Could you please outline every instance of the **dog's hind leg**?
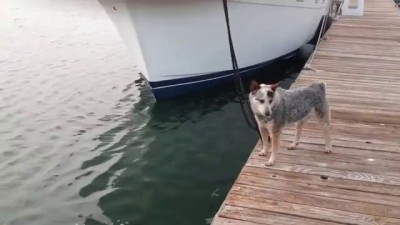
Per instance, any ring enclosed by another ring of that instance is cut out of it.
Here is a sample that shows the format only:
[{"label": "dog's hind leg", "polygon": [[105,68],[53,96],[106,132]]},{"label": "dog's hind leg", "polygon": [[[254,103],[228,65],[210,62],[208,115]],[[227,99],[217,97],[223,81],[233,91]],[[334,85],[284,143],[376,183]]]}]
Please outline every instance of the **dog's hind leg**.
[{"label": "dog's hind leg", "polygon": [[288,148],[289,150],[293,150],[298,146],[300,138],[303,125],[306,123],[309,118],[310,118],[311,114],[309,114],[304,118],[296,123],[296,133],[292,143]]},{"label": "dog's hind leg", "polygon": [[332,153],[331,139],[330,136],[330,126],[328,124],[324,123],[323,125],[322,123],[322,128],[325,138],[326,147],[325,148],[327,153]]},{"label": "dog's hind leg", "polygon": [[320,108],[316,108],[316,114],[318,119],[321,126],[321,128],[324,134],[325,140],[325,148],[327,153],[332,153],[331,139],[330,134],[330,117],[331,119],[330,111],[328,103],[325,103],[323,107]]},{"label": "dog's hind leg", "polygon": [[272,134],[272,151],[271,155],[269,159],[265,165],[268,166],[273,166],[275,162],[275,160],[277,156],[280,146],[280,132],[271,132]]},{"label": "dog's hind leg", "polygon": [[287,149],[292,150],[294,150],[298,145],[298,144],[300,137],[302,128],[305,122],[306,121],[302,122],[304,121],[300,121],[296,123],[296,133],[292,143],[291,142],[291,146],[290,144]]},{"label": "dog's hind leg", "polygon": [[265,156],[267,153],[267,151],[269,147],[269,133],[267,129],[265,128],[260,128],[260,130],[262,141],[263,147],[261,151],[259,152],[259,156]]}]

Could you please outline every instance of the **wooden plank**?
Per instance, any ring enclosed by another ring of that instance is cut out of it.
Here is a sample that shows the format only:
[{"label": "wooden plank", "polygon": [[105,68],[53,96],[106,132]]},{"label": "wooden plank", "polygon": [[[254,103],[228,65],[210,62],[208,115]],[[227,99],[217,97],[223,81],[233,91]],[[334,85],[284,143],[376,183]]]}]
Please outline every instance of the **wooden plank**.
[{"label": "wooden plank", "polygon": [[325,82],[329,85],[326,89],[336,89],[336,91],[339,91],[349,87],[352,88],[362,88],[367,89],[373,91],[381,91],[378,93],[382,93],[382,87],[386,87],[387,92],[392,92],[396,93],[399,91],[393,83],[397,81],[397,78],[400,82],[400,78],[394,77],[393,78],[389,75],[384,74],[380,74],[381,80],[377,81],[372,79],[363,79],[361,78],[359,82],[355,83],[352,81],[361,75],[354,74],[350,75],[351,74],[343,75],[337,73],[334,75],[327,74],[331,72],[325,72],[319,76],[304,74],[303,73],[300,80],[295,83],[297,84],[304,85],[308,85],[314,82],[321,82],[321,76],[323,76]]},{"label": "wooden plank", "polygon": [[[333,71],[328,71],[333,69],[333,67],[325,67],[330,70],[324,70],[320,69],[320,74],[300,74],[302,79],[295,82],[297,83],[309,83],[323,80],[329,85],[328,88],[335,85],[348,85],[371,88],[376,87],[383,88],[381,87],[386,87],[391,91],[399,91],[395,87],[395,83],[400,81],[399,76],[395,75],[393,71],[386,73],[381,72],[383,71],[369,71],[369,73],[374,73],[374,75],[369,75],[365,70],[356,70],[351,74]],[[372,76],[379,76],[378,80]],[[340,91],[341,89],[336,90]]]},{"label": "wooden plank", "polygon": [[[372,151],[376,154],[380,153],[385,154],[389,157],[396,153],[400,153],[400,147],[395,145],[379,144],[374,143],[370,142],[366,142],[361,140],[347,138],[343,140],[341,139],[335,139],[332,144],[336,148],[338,147],[347,149],[362,150],[367,150]],[[324,145],[325,143],[324,139],[323,139],[322,135],[314,135],[311,133],[306,133],[300,138],[300,143],[312,143],[316,145]],[[292,141],[294,136],[293,132],[291,133],[284,133],[281,138],[281,140]]]},{"label": "wooden plank", "polygon": [[362,28],[355,28],[349,29],[351,28],[345,29],[339,29],[334,27],[327,33],[329,36],[337,36],[346,37],[361,38],[361,39],[366,36],[368,36],[368,39],[376,39],[389,40],[396,41],[400,39],[400,32],[387,32],[380,30],[376,31],[372,29]]},{"label": "wooden plank", "polygon": [[314,62],[317,66],[317,70],[319,66],[331,66],[334,65],[339,68],[342,67],[348,67],[356,69],[367,69],[365,68],[378,70],[383,67],[387,70],[396,70],[396,71],[400,70],[400,66],[398,63],[394,62],[388,62],[384,60],[374,60],[360,59],[356,58],[351,60],[344,58],[342,59],[333,57],[329,58],[324,58],[320,57],[317,55],[314,60]]},{"label": "wooden plank", "polygon": [[317,58],[322,59],[329,59],[346,60],[350,60],[348,59],[355,60],[359,60],[360,62],[364,62],[368,63],[372,62],[374,63],[378,62],[385,63],[388,65],[392,65],[390,64],[396,65],[400,60],[398,57],[394,57],[392,52],[391,56],[378,56],[374,54],[359,54],[361,53],[355,54],[353,50],[352,53],[343,53],[343,51],[339,52],[327,52],[322,49],[316,53]]},{"label": "wooden plank", "polygon": [[[370,66],[369,68],[361,66],[352,66],[351,64],[347,64],[345,65],[340,63],[336,64],[332,64],[334,63],[328,61],[326,64],[319,63],[319,64],[315,66],[315,69],[322,72],[348,73],[363,75],[364,75],[366,80],[371,73],[375,75],[382,75],[382,79],[384,79],[386,75],[391,74],[395,74],[399,71],[398,70],[379,67],[371,68]],[[357,81],[355,78],[352,82],[356,83]]]},{"label": "wooden plank", "polygon": [[232,191],[231,194],[236,195],[252,197],[260,199],[265,199],[279,202],[292,203],[303,205],[326,208],[326,209],[343,210],[347,212],[351,212],[369,215],[400,219],[400,207],[396,206],[379,204],[368,202],[363,202],[317,195],[315,194],[308,194],[300,192],[296,189],[290,190],[273,189],[268,187],[258,187],[238,184]]},{"label": "wooden plank", "polygon": [[[352,171],[343,170],[328,168],[321,163],[321,166],[312,166],[287,162],[284,160],[282,160],[283,156],[277,157],[277,163],[273,167],[274,170],[279,170],[283,171],[301,173],[313,175],[318,175],[329,178],[336,178],[361,181],[372,183],[376,183],[386,185],[395,186],[400,190],[400,178],[394,176],[377,174],[368,172]],[[246,166],[264,168],[267,160],[263,159],[257,159],[251,158],[247,161]]]},{"label": "wooden plank", "polygon": [[327,186],[342,189],[377,194],[381,195],[396,196],[400,196],[400,190],[398,186],[392,185],[388,185],[359,180],[346,179],[346,178],[329,177],[319,174],[312,174],[275,169],[274,167],[249,167],[247,166],[243,168],[241,175],[247,175],[252,176],[269,178],[277,180],[309,184],[313,184],[323,186]]},{"label": "wooden plank", "polygon": [[[399,139],[397,138],[397,134],[394,134],[390,137],[386,135],[378,136],[369,135],[365,130],[367,129],[359,129],[350,128],[348,129],[339,127],[335,127],[331,126],[331,139],[336,141],[337,140],[350,141],[369,144],[389,145],[397,147],[399,143]],[[307,123],[302,130],[302,137],[323,137],[323,134],[318,127],[310,127]],[[296,130],[288,128],[288,129],[283,130],[283,134],[287,134],[294,135]],[[360,132],[352,132],[352,129],[355,131],[359,131]]]},{"label": "wooden plank", "polygon": [[256,223],[263,224],[269,224],[274,225],[278,224],[293,225],[303,224],[312,225],[332,225],[337,223],[328,222],[323,220],[319,220],[290,215],[261,210],[255,209],[246,208],[238,206],[225,205],[223,212],[221,212],[220,217],[240,220],[243,221]]},{"label": "wooden plank", "polygon": [[260,223],[256,223],[247,221],[233,219],[227,218],[225,218],[221,216],[222,217],[217,217],[213,219],[213,224],[228,225],[260,225]]},{"label": "wooden plank", "polygon": [[[333,121],[330,128],[331,132],[334,136],[343,135],[357,137],[361,139],[369,139],[373,140],[376,139],[376,143],[386,144],[391,142],[395,142],[390,145],[398,145],[400,142],[400,133],[397,124],[393,128],[390,126],[385,126],[384,122],[379,125],[360,125],[355,123],[349,124]],[[321,133],[321,127],[319,123],[315,121],[309,121],[304,125],[303,130],[308,130],[316,132]],[[351,121],[361,123],[356,118]],[[286,130],[287,130],[295,126],[288,126]],[[390,140],[384,142],[378,140],[386,140]],[[366,113],[369,111],[365,111],[361,113]],[[383,120],[377,120],[378,122]],[[343,111],[345,109],[340,109]]]},{"label": "wooden plank", "polygon": [[397,28],[400,26],[400,22],[398,23],[389,23],[391,22],[390,19],[388,23],[388,21],[378,21],[381,22],[378,26],[378,23],[372,24],[367,24],[363,23],[359,24],[353,23],[340,23],[334,25],[337,27],[356,28],[362,28],[386,30],[393,30]]},{"label": "wooden plank", "polygon": [[[291,143],[291,141],[281,141],[282,148],[280,154],[296,156],[300,156],[318,159],[319,158],[323,159],[328,158],[331,160],[342,162],[350,162],[360,164],[364,164],[370,166],[380,166],[387,167],[400,168],[400,153],[383,152],[379,151],[373,151],[362,149],[346,148],[334,146],[334,154],[325,155],[323,154],[316,154],[324,151],[324,145],[318,145],[310,143],[303,143],[299,144],[295,150],[287,150],[287,148]],[[257,150],[256,150],[251,154],[256,154]]]},{"label": "wooden plank", "polygon": [[400,12],[390,0],[366,0],[364,16],[360,17],[345,16],[336,21],[328,32],[329,39],[321,41],[312,63],[316,71],[303,70],[293,87],[306,85],[320,80],[327,83],[327,95],[331,111],[331,134],[333,154],[325,154],[324,145],[325,141],[315,116],[304,127],[297,150],[286,150],[294,138],[295,130],[293,124],[284,129],[281,135],[281,147],[274,167],[265,167],[268,156],[258,156],[261,146],[259,142],[254,149],[217,215],[214,224],[375,224],[400,224],[400,72]]},{"label": "wooden plank", "polygon": [[[382,164],[375,163],[374,167],[368,162],[368,158],[365,160],[358,162],[349,162],[349,160],[339,160],[339,157],[335,158],[332,158],[329,156],[334,154],[325,154],[321,148],[321,153],[316,153],[312,155],[304,156],[306,155],[293,155],[289,153],[295,151],[285,150],[280,151],[280,155],[277,160],[280,162],[284,162],[290,164],[303,165],[315,167],[322,167],[328,169],[342,170],[349,171],[356,171],[361,173],[365,173],[369,174],[369,177],[383,175],[389,175],[393,177],[400,178],[400,168],[394,167],[389,167]],[[251,159],[253,159],[257,162],[265,163],[267,158],[265,156],[264,160],[259,161],[260,157],[258,156],[258,152],[254,152],[250,158],[249,164],[252,163]],[[399,160],[396,164],[400,164]]]},{"label": "wooden plank", "polygon": [[[280,190],[303,193],[311,195],[315,195],[337,199],[351,200],[352,201],[363,202],[400,207],[400,196],[387,195],[353,190],[343,189],[334,187],[319,185],[311,183],[304,183],[274,179],[274,178],[254,176],[243,174],[237,179],[237,184],[241,184],[249,186]],[[237,188],[241,186],[236,185]]]},{"label": "wooden plank", "polygon": [[[360,155],[354,155],[338,153],[335,151],[334,154],[320,154],[324,152],[324,146],[322,145],[301,144],[294,150],[288,150],[287,147],[292,143],[289,141],[282,141],[282,148],[279,154],[295,157],[300,159],[305,158],[322,162],[328,160],[332,163],[341,163],[345,162],[350,163],[371,167],[371,169],[375,167],[379,168],[382,167],[396,171],[400,170],[400,160],[395,160],[399,158],[388,158],[384,156],[388,153],[381,154],[385,157],[381,158],[377,157],[372,157],[376,154],[371,155],[367,155],[365,152],[368,150],[358,150]],[[260,151],[256,149],[251,153],[250,158],[259,158],[257,154]],[[344,148],[338,148],[340,152],[344,152]],[[394,176],[400,176],[400,173],[393,173]],[[399,157],[399,153],[394,153],[395,157]],[[335,146],[334,150],[337,150]],[[261,149],[261,146],[258,147]],[[375,153],[376,151],[372,151]]]},{"label": "wooden plank", "polygon": [[387,50],[383,50],[371,48],[361,46],[356,48],[352,48],[343,46],[342,48],[337,48],[334,46],[325,47],[327,46],[321,46],[317,54],[318,56],[327,55],[333,56],[334,54],[338,55],[341,54],[349,56],[353,55],[353,57],[360,56],[366,57],[370,56],[371,58],[376,57],[376,58],[381,57],[391,57],[392,62],[393,61],[399,61],[397,60],[400,55],[399,50],[395,48]]},{"label": "wooden plank", "polygon": [[258,209],[279,213],[284,213],[290,215],[307,217],[308,218],[328,221],[335,222],[351,224],[391,224],[396,225],[400,224],[400,220],[393,218],[382,217],[339,210],[322,208],[323,207],[315,207],[306,205],[276,201],[248,196],[235,195],[231,195],[227,200],[226,204],[228,205],[239,206],[247,208]]}]

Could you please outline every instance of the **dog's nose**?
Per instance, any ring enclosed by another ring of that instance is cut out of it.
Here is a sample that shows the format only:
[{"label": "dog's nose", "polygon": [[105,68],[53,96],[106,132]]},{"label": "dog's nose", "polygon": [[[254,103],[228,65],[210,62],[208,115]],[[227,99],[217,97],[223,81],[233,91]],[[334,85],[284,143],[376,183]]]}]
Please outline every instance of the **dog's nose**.
[{"label": "dog's nose", "polygon": [[268,110],[265,114],[266,117],[269,117],[271,114]]}]

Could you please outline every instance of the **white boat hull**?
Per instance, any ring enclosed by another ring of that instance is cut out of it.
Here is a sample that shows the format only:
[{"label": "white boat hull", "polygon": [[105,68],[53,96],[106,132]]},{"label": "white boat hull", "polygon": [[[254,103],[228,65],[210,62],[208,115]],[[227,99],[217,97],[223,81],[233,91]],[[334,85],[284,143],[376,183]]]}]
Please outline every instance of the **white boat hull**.
[{"label": "white boat hull", "polygon": [[[150,85],[157,98],[171,97],[205,87],[219,79],[226,80],[232,79],[232,68],[225,20],[222,1],[209,0],[98,0],[114,23],[132,53],[135,62]],[[231,30],[239,67],[246,70],[259,67],[280,57],[287,56],[312,39],[322,18],[325,14],[327,1],[317,0],[248,0],[233,0],[228,2]],[[183,87],[193,85],[199,88]]]}]

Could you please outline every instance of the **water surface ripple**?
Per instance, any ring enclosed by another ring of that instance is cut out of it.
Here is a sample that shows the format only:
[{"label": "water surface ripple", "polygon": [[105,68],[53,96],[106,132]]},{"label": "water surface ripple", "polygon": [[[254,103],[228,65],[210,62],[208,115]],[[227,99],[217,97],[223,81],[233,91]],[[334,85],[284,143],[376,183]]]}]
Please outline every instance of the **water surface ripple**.
[{"label": "water surface ripple", "polygon": [[95,0],[36,0],[2,0],[0,4],[0,194],[0,225],[63,225],[84,224],[89,225],[112,224],[153,225],[186,225],[207,224],[218,208],[245,161],[257,138],[256,134],[247,127],[242,116],[233,91],[215,91],[207,94],[156,103],[145,83],[139,78],[137,70],[126,48],[106,14]]}]

